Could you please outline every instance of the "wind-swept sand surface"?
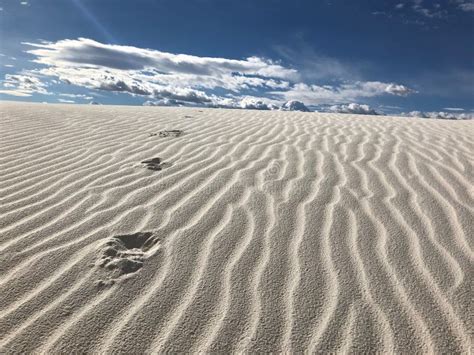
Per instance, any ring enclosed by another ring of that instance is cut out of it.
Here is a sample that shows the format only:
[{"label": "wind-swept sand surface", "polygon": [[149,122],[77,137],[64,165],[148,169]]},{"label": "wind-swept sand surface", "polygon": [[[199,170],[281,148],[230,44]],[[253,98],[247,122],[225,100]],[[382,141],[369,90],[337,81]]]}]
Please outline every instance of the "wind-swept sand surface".
[{"label": "wind-swept sand surface", "polygon": [[474,122],[329,114],[145,107],[77,106],[4,103],[0,104],[0,352],[88,353],[107,352],[139,353],[148,352],[308,351],[333,352],[468,352],[472,351],[474,198],[473,184]]}]

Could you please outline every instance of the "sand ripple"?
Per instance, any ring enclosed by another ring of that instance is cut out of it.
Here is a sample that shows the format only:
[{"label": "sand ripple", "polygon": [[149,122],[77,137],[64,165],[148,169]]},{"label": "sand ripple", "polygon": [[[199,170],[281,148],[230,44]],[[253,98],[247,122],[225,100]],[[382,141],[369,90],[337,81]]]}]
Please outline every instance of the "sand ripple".
[{"label": "sand ripple", "polygon": [[[142,352],[402,352],[469,353],[472,349],[472,295],[474,216],[473,168],[474,164],[474,122],[345,115],[208,109],[101,107],[1,103],[0,114],[0,353]],[[151,170],[140,164],[152,156],[167,168]]]}]

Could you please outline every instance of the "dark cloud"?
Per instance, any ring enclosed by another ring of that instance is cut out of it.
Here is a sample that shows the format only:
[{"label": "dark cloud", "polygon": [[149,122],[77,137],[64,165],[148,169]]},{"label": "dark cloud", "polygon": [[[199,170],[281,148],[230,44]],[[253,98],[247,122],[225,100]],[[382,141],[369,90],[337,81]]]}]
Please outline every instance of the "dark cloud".
[{"label": "dark cloud", "polygon": [[109,91],[122,92],[127,92],[133,94],[145,96],[151,95],[151,92],[146,90],[142,88],[137,85],[129,85],[123,81],[121,80],[117,80],[119,81],[113,81],[101,82],[97,88],[101,90]]},{"label": "dark cloud", "polygon": [[63,40],[53,43],[23,43],[36,48],[27,52],[37,57],[36,62],[52,66],[73,67],[98,67],[130,71],[142,70],[152,68],[159,72],[171,74],[175,73],[208,76],[231,75],[235,72],[240,73],[258,75],[265,77],[282,78],[294,77],[297,71],[284,67],[269,60],[257,57],[251,57],[241,60],[221,58],[201,57],[189,55],[168,53],[155,50],[127,46],[104,44],[90,39],[80,38],[76,40]]},{"label": "dark cloud", "polygon": [[153,92],[153,96],[158,99],[163,99],[179,101],[196,104],[204,104],[212,102],[212,99],[202,92],[198,92],[193,90],[181,90],[171,91],[167,89],[162,90],[156,90]]}]

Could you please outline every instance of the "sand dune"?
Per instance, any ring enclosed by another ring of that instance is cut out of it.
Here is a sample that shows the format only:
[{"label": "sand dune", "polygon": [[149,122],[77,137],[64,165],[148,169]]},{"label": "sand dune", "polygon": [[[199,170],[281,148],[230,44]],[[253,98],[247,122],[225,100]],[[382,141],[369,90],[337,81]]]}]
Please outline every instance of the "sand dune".
[{"label": "sand dune", "polygon": [[143,352],[315,351],[320,352],[418,352],[467,353],[472,351],[474,196],[474,122],[330,114],[180,108],[49,105],[4,103],[0,104],[0,353]]}]

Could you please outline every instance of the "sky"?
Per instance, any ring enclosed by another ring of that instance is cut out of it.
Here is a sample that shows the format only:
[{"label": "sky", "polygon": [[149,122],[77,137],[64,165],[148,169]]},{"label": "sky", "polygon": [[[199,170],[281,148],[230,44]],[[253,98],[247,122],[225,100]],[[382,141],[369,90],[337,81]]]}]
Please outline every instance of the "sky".
[{"label": "sky", "polygon": [[400,114],[411,112],[471,115],[474,111],[474,0],[446,0],[442,1],[414,0],[309,1],[297,0],[132,0],[0,0],[0,99],[54,103],[86,104],[90,103],[136,105],[197,105],[214,107],[275,109],[292,100],[300,101],[312,110],[329,110],[341,112]]}]

